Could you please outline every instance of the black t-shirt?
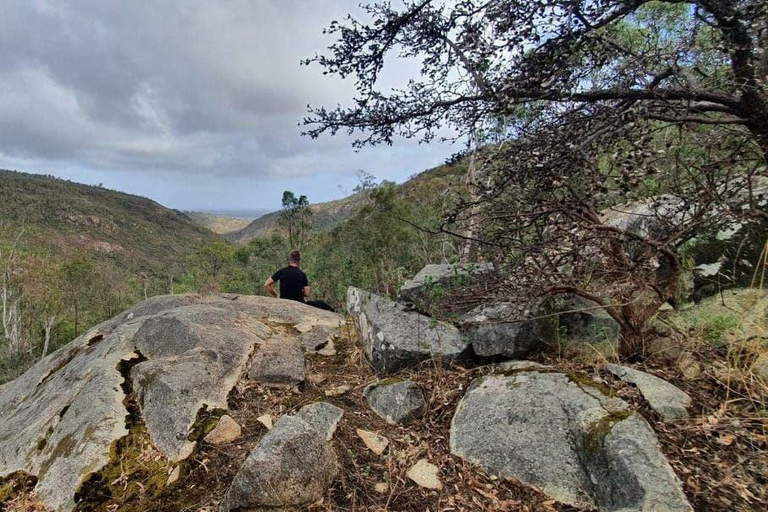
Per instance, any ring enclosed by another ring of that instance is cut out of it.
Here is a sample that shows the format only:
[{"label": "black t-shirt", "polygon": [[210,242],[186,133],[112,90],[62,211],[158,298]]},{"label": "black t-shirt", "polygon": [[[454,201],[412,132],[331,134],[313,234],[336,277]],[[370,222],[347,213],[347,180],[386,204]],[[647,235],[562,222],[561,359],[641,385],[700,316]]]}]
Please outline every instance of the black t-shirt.
[{"label": "black t-shirt", "polygon": [[297,267],[289,266],[275,272],[272,276],[272,280],[279,282],[280,298],[304,302],[305,298],[303,293],[304,287],[308,286],[308,279],[305,273]]}]

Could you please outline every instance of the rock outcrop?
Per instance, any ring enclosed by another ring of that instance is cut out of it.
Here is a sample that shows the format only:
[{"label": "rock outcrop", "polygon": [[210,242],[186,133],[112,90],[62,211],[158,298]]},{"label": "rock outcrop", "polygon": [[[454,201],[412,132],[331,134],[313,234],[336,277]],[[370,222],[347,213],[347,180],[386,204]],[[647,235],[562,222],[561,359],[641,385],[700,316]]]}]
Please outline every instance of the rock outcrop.
[{"label": "rock outcrop", "polygon": [[390,424],[407,424],[423,416],[427,408],[423,390],[417,383],[409,380],[387,379],[367,386],[364,393],[370,407],[376,414]]},{"label": "rock outcrop", "polygon": [[349,312],[355,319],[360,329],[366,355],[376,373],[392,373],[404,368],[415,366],[425,360],[432,358],[454,361],[465,355],[468,350],[468,344],[457,329],[451,325],[437,321],[413,311],[406,311],[403,306],[387,299],[350,286],[347,296]]},{"label": "rock outcrop", "polygon": [[603,511],[692,512],[679,481],[660,450],[655,435],[643,418],[631,412],[624,401],[606,395],[586,380],[550,372],[523,371],[508,375],[491,375],[474,381],[461,401],[453,419],[450,437],[451,452],[481,466],[492,473],[514,478],[542,489],[548,495],[559,502],[587,509],[598,508]]},{"label": "rock outcrop", "polygon": [[609,371],[622,380],[636,386],[652,409],[661,415],[665,421],[687,418],[688,414],[687,408],[691,405],[691,397],[675,386],[653,375],[628,367],[608,363],[607,367]]},{"label": "rock outcrop", "polygon": [[201,297],[193,295],[155,297],[94,328],[41,361],[16,380],[0,387],[0,478],[20,471],[37,478],[36,493],[47,506],[56,511],[67,511],[75,508],[74,495],[81,482],[110,462],[110,449],[117,440],[127,435],[125,395],[130,392],[138,405],[140,417],[153,444],[169,461],[178,461],[189,455],[196,445],[189,437],[201,409],[226,409],[228,394],[245,375],[250,356],[280,330],[300,323],[310,328],[336,328],[344,323],[343,317],[295,302],[268,298],[230,295]]}]

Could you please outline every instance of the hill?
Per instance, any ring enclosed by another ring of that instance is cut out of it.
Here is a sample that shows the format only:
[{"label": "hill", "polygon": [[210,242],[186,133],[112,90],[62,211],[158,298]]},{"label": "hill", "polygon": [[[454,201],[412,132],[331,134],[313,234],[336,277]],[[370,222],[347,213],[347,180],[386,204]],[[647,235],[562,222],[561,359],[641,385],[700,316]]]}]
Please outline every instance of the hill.
[{"label": "hill", "polygon": [[[402,184],[397,185],[400,196],[407,201],[418,204],[426,201],[430,202],[438,198],[431,193],[445,191],[447,185],[452,187],[460,183],[466,171],[466,164],[462,160],[458,163],[442,165],[414,175]],[[321,231],[327,231],[339,226],[354,216],[369,199],[368,193],[364,191],[355,193],[344,198],[310,205],[310,209],[314,212],[314,226]],[[256,237],[266,236],[277,230],[280,212],[276,211],[253,220],[250,224],[238,231],[225,234],[226,238],[235,244],[243,244]],[[438,190],[434,189],[437,183]]]},{"label": "hill", "polygon": [[242,230],[255,220],[252,218],[245,218],[222,215],[210,214],[212,213],[186,211],[184,214],[191,218],[197,224],[208,229],[217,234],[224,235]]},{"label": "hill", "polygon": [[[314,225],[320,229],[332,229],[353,215],[366,200],[367,196],[363,193],[357,193],[345,198],[322,203],[312,204],[310,208],[314,214]],[[274,211],[254,220],[239,230],[225,235],[227,239],[234,243],[242,244],[253,238],[267,235],[278,229],[278,223],[280,211]]]},{"label": "hill", "polygon": [[162,273],[164,268],[184,257],[203,244],[216,239],[215,235],[194,223],[188,215],[165,207],[149,199],[99,187],[80,184],[47,176],[4,170],[0,170],[0,218],[6,230],[17,231],[25,227],[32,249],[65,257],[85,252],[94,259],[114,268],[131,272]]},{"label": "hill", "polygon": [[93,186],[88,186],[47,176],[0,170],[0,293],[4,300],[0,338],[0,383],[16,376],[40,357],[81,334],[84,330],[151,295],[193,289],[194,282],[190,283],[191,255],[220,238],[212,232],[195,224],[189,216],[145,198]]}]

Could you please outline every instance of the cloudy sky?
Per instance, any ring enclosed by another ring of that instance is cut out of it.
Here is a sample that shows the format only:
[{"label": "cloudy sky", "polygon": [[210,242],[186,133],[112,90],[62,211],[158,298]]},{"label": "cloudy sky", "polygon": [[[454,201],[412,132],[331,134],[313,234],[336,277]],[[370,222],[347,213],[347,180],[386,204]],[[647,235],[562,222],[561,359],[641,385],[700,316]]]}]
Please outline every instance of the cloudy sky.
[{"label": "cloudy sky", "polygon": [[[379,177],[400,181],[417,172],[439,164],[458,147],[445,145],[420,146],[411,140],[355,153],[345,136],[315,140],[300,136],[299,123],[309,105],[347,104],[353,93],[352,84],[324,76],[317,66],[300,66],[298,61],[323,50],[331,42],[321,31],[330,21],[358,11],[356,0],[0,0],[0,168],[39,172],[143,195],[175,208],[205,210],[277,208],[283,189],[306,194],[314,203],[346,195],[356,184],[355,172],[361,168]],[[383,76],[385,86],[397,86],[415,70],[414,63],[395,61]]]}]

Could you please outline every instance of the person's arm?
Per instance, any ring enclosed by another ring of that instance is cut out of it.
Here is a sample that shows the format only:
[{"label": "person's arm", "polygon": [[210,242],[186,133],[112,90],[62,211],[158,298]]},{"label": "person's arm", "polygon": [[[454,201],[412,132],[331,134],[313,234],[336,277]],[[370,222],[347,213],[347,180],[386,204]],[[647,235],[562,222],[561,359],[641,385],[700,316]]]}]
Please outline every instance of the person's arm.
[{"label": "person's arm", "polygon": [[307,277],[306,274],[303,274],[303,287],[302,289],[304,298],[307,299],[310,297],[310,291],[309,282]]},{"label": "person's arm", "polygon": [[303,294],[305,298],[310,298],[310,288],[308,285],[303,287]]},{"label": "person's arm", "polygon": [[267,281],[266,281],[264,286],[270,296],[271,296],[277,299],[278,295],[274,288],[274,284],[275,282],[271,276]]}]

